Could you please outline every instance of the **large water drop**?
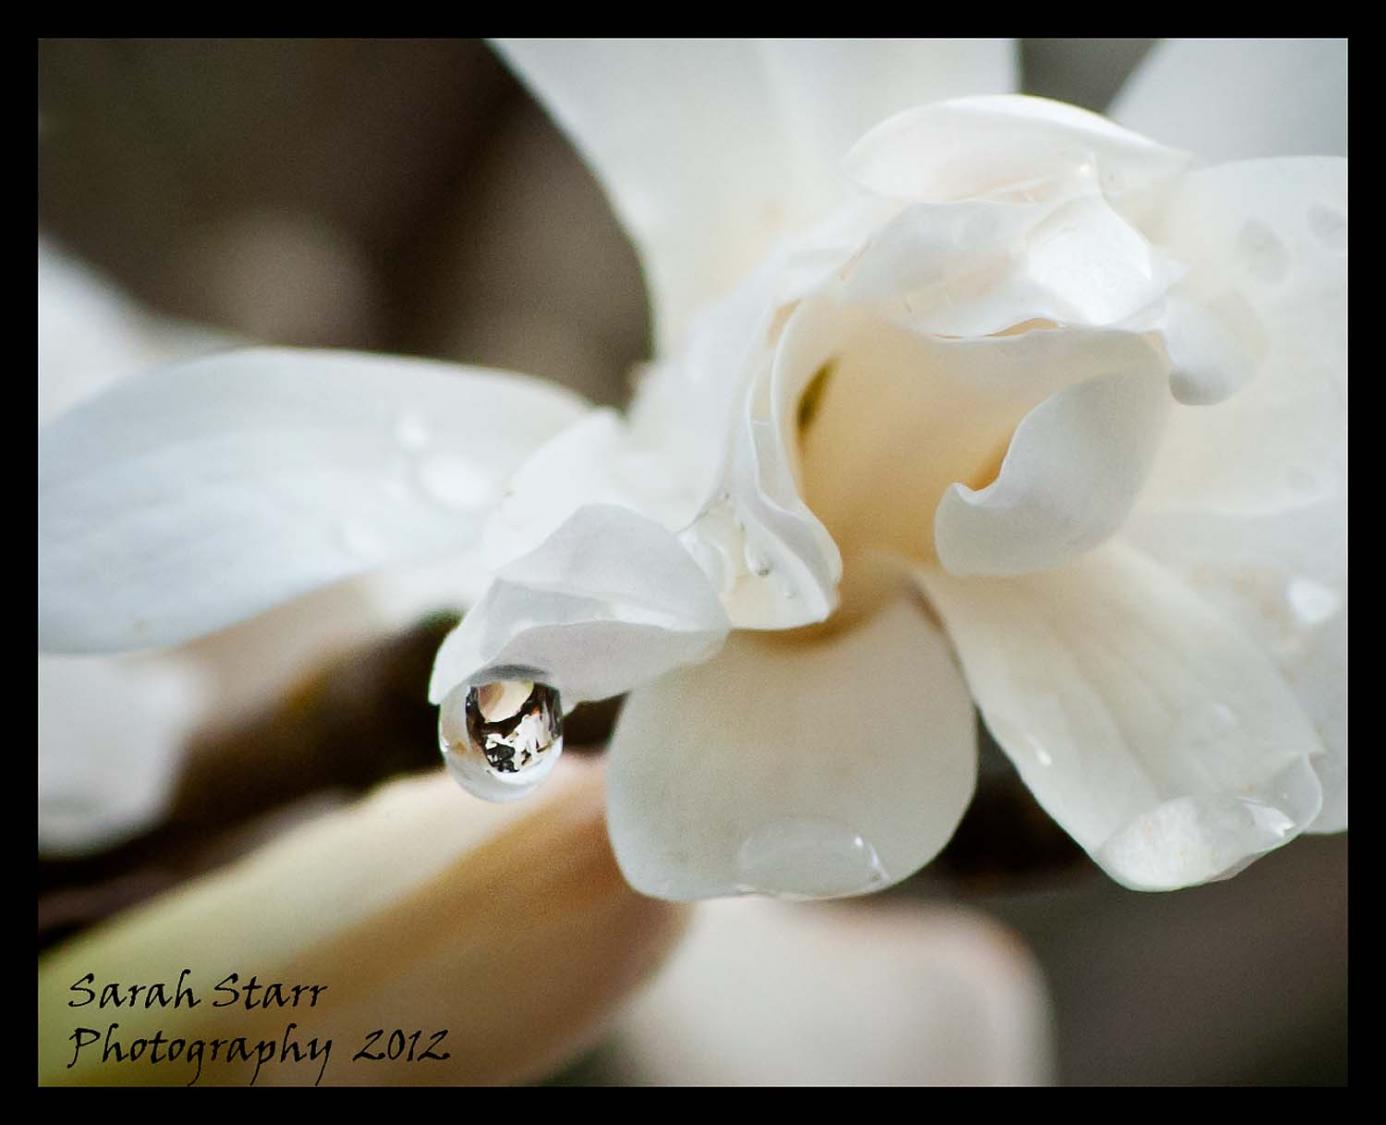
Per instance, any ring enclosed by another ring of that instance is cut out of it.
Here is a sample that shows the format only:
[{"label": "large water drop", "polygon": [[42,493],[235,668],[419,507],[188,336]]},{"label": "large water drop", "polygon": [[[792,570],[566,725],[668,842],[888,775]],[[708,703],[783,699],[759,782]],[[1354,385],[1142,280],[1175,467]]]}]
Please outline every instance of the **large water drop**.
[{"label": "large water drop", "polygon": [[529,794],[552,770],[563,750],[562,711],[558,690],[547,684],[527,679],[503,679],[485,683],[459,685],[443,700],[439,721],[440,746],[450,773],[465,789],[477,796],[490,801],[511,801]]}]

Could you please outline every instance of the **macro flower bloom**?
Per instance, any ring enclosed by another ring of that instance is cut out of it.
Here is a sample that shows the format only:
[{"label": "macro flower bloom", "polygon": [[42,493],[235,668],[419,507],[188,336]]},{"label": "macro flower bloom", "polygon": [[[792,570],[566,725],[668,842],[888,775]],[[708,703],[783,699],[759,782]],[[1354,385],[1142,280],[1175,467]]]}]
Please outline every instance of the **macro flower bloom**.
[{"label": "macro flower bloom", "polygon": [[[629,691],[609,752],[607,825],[624,875],[638,891],[676,900],[758,891],[815,898],[881,889],[915,872],[946,844],[973,793],[977,709],[1041,804],[1119,882],[1162,890],[1224,877],[1300,833],[1346,827],[1346,162],[1299,136],[1287,156],[1199,166],[1191,155],[1070,105],[1015,95],[1007,44],[511,42],[501,48],[589,159],[641,252],[655,305],[658,349],[624,415],[521,376],[343,353],[258,350],[212,356],[127,382],[48,427],[40,449],[40,641],[60,651],[174,644],[353,574],[415,557],[446,557],[492,583],[438,653],[431,685],[448,763],[471,789],[497,800],[523,795],[542,779],[561,750],[560,710]],[[1161,104],[1160,67],[1192,87],[1185,47],[1171,43],[1122,104],[1133,122]],[[1336,45],[1270,48],[1314,76],[1343,65]],[[1262,103],[1205,107],[1235,132],[1238,114],[1278,112]],[[1302,84],[1335,122],[1337,86]],[[1239,45],[1188,48],[1210,68]]]}]

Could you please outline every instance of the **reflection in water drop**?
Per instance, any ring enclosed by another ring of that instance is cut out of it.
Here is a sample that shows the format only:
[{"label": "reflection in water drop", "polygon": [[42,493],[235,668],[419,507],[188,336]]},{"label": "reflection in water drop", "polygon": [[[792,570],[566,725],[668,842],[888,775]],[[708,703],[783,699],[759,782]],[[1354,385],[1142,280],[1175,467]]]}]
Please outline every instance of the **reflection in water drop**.
[{"label": "reflection in water drop", "polygon": [[890,881],[874,847],[861,834],[829,817],[788,817],[760,828],[745,840],[737,853],[737,889],[743,893],[764,893],[792,899],[812,899],[865,893],[882,888]]},{"label": "reflection in water drop", "polygon": [[475,685],[461,684],[446,697],[440,710],[439,730],[442,755],[455,780],[476,796],[493,801],[510,801],[529,794],[552,770],[562,752],[562,709],[557,689],[533,680],[508,679]]}]

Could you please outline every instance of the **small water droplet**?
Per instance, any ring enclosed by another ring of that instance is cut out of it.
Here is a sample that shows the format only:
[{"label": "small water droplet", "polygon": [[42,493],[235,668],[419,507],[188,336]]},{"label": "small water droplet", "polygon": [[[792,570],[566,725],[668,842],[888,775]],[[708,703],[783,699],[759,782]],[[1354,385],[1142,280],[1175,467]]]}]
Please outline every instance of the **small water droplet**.
[{"label": "small water droplet", "polygon": [[420,489],[434,502],[451,509],[475,509],[496,498],[496,490],[492,483],[463,458],[449,454],[436,454],[422,459],[415,467],[415,478]]},{"label": "small water droplet", "polygon": [[749,571],[757,577],[767,577],[773,568],[771,560],[757,544],[748,540],[745,545],[744,550],[745,563]]},{"label": "small water droplet", "polygon": [[1342,605],[1342,599],[1335,590],[1314,580],[1302,577],[1293,579],[1287,586],[1285,596],[1297,618],[1303,623],[1310,626],[1322,624],[1332,618]]},{"label": "small water droplet", "polygon": [[1288,254],[1280,238],[1264,224],[1254,220],[1246,223],[1237,235],[1236,253],[1247,272],[1259,280],[1268,284],[1276,284],[1283,280],[1289,269]]},{"label": "small water droplet", "polygon": [[743,893],[761,893],[796,899],[815,899],[867,893],[885,886],[890,880],[873,845],[853,829],[829,817],[787,817],[760,828],[745,840],[736,856],[737,890]]},{"label": "small water droplet", "polygon": [[427,423],[421,416],[412,412],[406,412],[397,419],[395,431],[397,440],[401,447],[409,452],[418,452],[430,445],[431,437]]},{"label": "small water droplet", "polygon": [[453,779],[474,795],[490,801],[513,801],[533,791],[551,772],[563,750],[562,710],[558,691],[545,683],[524,679],[504,679],[478,684],[461,684],[448,695],[440,708],[439,726],[440,748]]},{"label": "small water droplet", "polygon": [[1199,757],[1219,748],[1239,725],[1236,713],[1226,704],[1218,702],[1197,707],[1181,719],[1176,730],[1174,746],[1180,752]]},{"label": "small water droplet", "polygon": [[1321,245],[1334,252],[1342,252],[1347,249],[1348,239],[1348,224],[1346,215],[1337,209],[1323,205],[1314,205],[1308,211],[1307,220],[1311,232]]}]

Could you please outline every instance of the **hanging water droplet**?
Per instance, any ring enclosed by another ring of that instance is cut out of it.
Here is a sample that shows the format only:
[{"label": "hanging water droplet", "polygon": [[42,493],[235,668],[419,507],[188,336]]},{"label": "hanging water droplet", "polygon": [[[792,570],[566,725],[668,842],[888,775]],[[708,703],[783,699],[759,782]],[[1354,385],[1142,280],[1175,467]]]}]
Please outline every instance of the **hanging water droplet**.
[{"label": "hanging water droplet", "polygon": [[762,826],[743,842],[736,856],[737,888],[742,893],[763,893],[791,899],[817,899],[869,893],[885,886],[891,881],[873,845],[857,831],[831,818],[812,816],[787,817]]},{"label": "hanging water droplet", "polygon": [[743,552],[747,569],[754,575],[762,578],[768,576],[773,568],[772,560],[759,545],[747,538]]},{"label": "hanging water droplet", "polygon": [[439,729],[443,757],[454,779],[476,796],[493,801],[510,801],[529,794],[552,770],[563,750],[562,709],[558,691],[545,683],[524,679],[503,679],[485,683],[459,685],[445,699],[440,710]]}]

